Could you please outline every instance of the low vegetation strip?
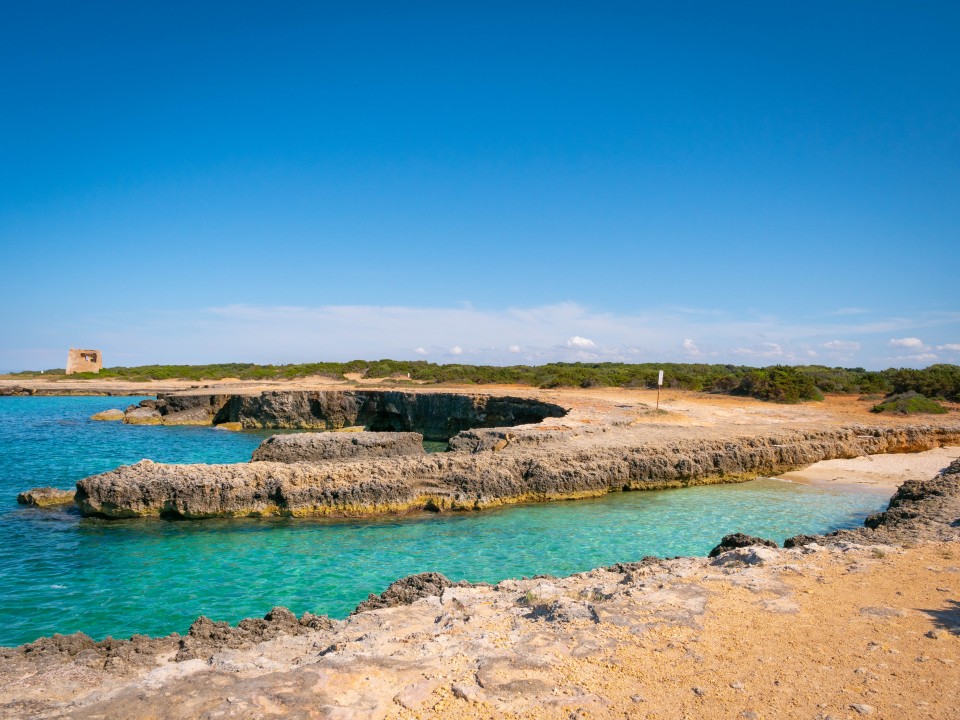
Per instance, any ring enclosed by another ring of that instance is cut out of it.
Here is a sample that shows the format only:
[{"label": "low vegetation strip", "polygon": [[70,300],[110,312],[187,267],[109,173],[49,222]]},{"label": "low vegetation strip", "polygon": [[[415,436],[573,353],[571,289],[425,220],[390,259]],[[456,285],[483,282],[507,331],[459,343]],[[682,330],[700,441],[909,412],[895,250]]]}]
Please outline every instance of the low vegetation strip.
[{"label": "low vegetation strip", "polygon": [[[761,368],[720,364],[644,363],[552,363],[541,365],[492,366],[430,363],[425,361],[356,360],[343,363],[330,362],[278,365],[235,363],[208,365],[157,365],[105,368],[98,374],[73,374],[69,379],[110,378],[134,381],[183,379],[200,381],[233,378],[244,380],[285,380],[319,375],[345,381],[354,374],[373,379],[389,379],[399,384],[406,382],[481,384],[516,384],[544,388],[567,387],[656,387],[658,372],[663,369],[665,386],[688,390],[734,394],[781,402],[793,402],[822,399],[822,393],[879,394],[915,392],[931,398],[960,402],[960,365],[939,364],[923,369],[889,369],[880,371],[812,365],[808,366],[773,366]],[[44,371],[44,377],[66,375],[62,369]],[[15,374],[18,378],[38,376],[39,371]]]}]

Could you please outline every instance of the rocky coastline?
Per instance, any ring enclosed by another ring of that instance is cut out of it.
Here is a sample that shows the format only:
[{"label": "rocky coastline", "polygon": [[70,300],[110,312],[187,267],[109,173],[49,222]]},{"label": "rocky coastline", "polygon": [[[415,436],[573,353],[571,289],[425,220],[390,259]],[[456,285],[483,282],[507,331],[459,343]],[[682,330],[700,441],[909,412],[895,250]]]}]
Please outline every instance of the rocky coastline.
[{"label": "rocky coastline", "polygon": [[[798,429],[746,435],[729,432],[717,439],[688,439],[645,436],[634,428],[612,425],[563,427],[544,432],[540,425],[461,432],[450,440],[450,453],[384,455],[373,441],[352,456],[313,454],[308,461],[282,462],[262,460],[230,465],[168,465],[145,461],[81,480],[77,485],[76,504],[84,515],[112,518],[151,517],[201,518],[260,516],[357,517],[418,511],[471,511],[511,504],[596,497],[611,492],[742,481],[762,475],[774,475],[827,459],[895,452],[911,452],[960,443],[960,426],[909,425],[890,427],[856,425],[826,430]],[[258,450],[259,457],[274,457]]]},{"label": "rocky coastline", "polygon": [[[146,460],[78,481],[74,500],[83,515],[107,518],[165,517],[190,519],[275,516],[349,518],[428,511],[475,511],[511,504],[589,498],[614,492],[736,482],[787,472],[823,460],[891,453],[909,453],[960,443],[960,426],[947,417],[926,425],[907,420],[859,422],[807,421],[768,407],[744,412],[732,422],[718,422],[710,415],[688,424],[678,412],[658,412],[645,403],[599,400],[597,394],[537,393],[530,395],[376,389],[304,389],[227,392],[214,388],[164,393],[121,411],[98,413],[93,419],[122,419],[128,424],[203,425],[234,428],[300,430],[309,432],[275,435],[264,442],[248,463],[224,465],[167,465]],[[447,453],[423,453],[423,439],[447,442]],[[20,502],[38,505],[42,493],[27,491]],[[722,408],[709,408],[714,417]]]},{"label": "rocky coastline", "polygon": [[[791,685],[802,690],[802,677],[763,674],[764,657],[752,658],[750,672],[729,659],[690,688],[664,678],[654,684],[647,676],[622,675],[631,663],[617,650],[625,643],[640,644],[630,653],[651,652],[675,674],[713,662],[713,635],[724,634],[710,619],[733,602],[755,610],[758,623],[776,633],[793,631],[813,593],[851,584],[861,595],[866,581],[894,597],[882,575],[883,567],[911,554],[958,558],[950,548],[960,543],[960,460],[926,482],[906,482],[893,496],[886,511],[868,519],[863,529],[789,539],[784,550],[761,538],[726,537],[709,558],[642,559],[563,578],[544,577],[503,581],[496,586],[454,583],[435,573],[410,576],[366,601],[344,622],[274,607],[264,618],[243,620],[236,628],[200,617],[186,635],[96,642],[84,635],[56,636],[2,651],[0,709],[1,717],[263,717],[342,718],[514,716],[535,711],[543,717],[622,717],[624,712],[667,707],[721,718],[730,701],[758,716],[765,710],[795,711],[871,714],[881,702],[893,717],[906,699],[907,676],[900,674],[899,692],[889,694],[874,669],[906,662],[930,672],[953,672],[953,648],[960,639],[960,614],[930,609],[938,624],[917,640],[884,638],[884,628],[908,620],[922,630],[930,621],[864,594],[852,609],[832,607],[869,629],[862,651],[850,662],[828,648],[832,663],[866,682],[852,694],[843,677],[836,689],[826,676],[815,678],[813,693],[779,697]],[[923,696],[924,717],[948,717],[958,688],[955,680],[941,680],[941,697]],[[933,654],[901,659],[894,645],[928,647]],[[621,679],[622,687],[597,682],[598,668]],[[941,573],[948,592],[954,569],[931,566],[926,573]]]}]

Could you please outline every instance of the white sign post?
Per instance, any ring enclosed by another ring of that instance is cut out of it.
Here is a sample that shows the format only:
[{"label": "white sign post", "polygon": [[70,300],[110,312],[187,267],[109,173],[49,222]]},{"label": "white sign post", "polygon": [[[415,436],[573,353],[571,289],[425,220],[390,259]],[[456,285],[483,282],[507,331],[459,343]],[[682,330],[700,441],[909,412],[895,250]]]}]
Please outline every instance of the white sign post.
[{"label": "white sign post", "polygon": [[656,405],[656,409],[659,410],[659,405],[660,389],[663,384],[664,375],[664,371],[660,369],[658,377],[658,389]]}]

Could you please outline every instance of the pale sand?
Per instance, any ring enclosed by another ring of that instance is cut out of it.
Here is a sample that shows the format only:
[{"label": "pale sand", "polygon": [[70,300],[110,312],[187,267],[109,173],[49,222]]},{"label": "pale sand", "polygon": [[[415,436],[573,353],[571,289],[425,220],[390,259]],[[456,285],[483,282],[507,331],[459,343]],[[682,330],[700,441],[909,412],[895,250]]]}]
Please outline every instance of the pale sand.
[{"label": "pale sand", "polygon": [[854,458],[820,461],[804,469],[782,474],[777,479],[806,484],[841,488],[846,487],[874,490],[879,494],[890,495],[906,480],[927,480],[948,466],[952,460],[960,458],[960,447],[944,447],[917,453],[873,455]]}]

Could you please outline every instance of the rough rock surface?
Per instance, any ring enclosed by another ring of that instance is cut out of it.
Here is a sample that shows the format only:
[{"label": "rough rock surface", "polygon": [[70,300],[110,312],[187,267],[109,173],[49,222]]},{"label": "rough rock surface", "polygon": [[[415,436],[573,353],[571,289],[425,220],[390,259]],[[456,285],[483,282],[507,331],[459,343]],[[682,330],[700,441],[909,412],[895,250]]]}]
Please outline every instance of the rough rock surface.
[{"label": "rough rock surface", "polygon": [[[341,623],[275,608],[262,620],[244,620],[236,628],[200,617],[185,636],[95,642],[84,635],[56,636],[0,652],[0,717],[97,718],[297,717],[310,718],[649,717],[847,717],[855,704],[870,708],[879,717],[953,718],[960,695],[960,611],[954,582],[960,568],[960,461],[929,483],[909,483],[892,500],[886,513],[861,530],[816,537],[806,546],[783,550],[755,545],[730,550],[715,558],[646,559],[560,578],[508,579],[495,586],[452,584],[440,574],[424,574],[399,581],[363,605],[364,609]],[[887,542],[896,537],[909,538],[909,549]]]},{"label": "rough rock surface", "polygon": [[43,487],[22,492],[17,495],[17,503],[37,507],[47,507],[72,504],[74,503],[75,490],[66,490],[50,487]]},{"label": "rough rock surface", "polygon": [[423,436],[418,433],[402,432],[353,432],[347,433],[325,432],[314,433],[278,434],[266,439],[253,453],[252,461],[271,461],[289,463],[348,459],[366,457],[392,457],[404,455],[424,455]]},{"label": "rough rock surface", "polygon": [[131,408],[126,411],[124,415],[123,422],[127,424],[142,425],[157,425],[161,424],[161,414],[156,408],[141,406]]},{"label": "rough rock surface", "polygon": [[428,572],[405,577],[392,583],[381,595],[370,594],[367,600],[358,605],[353,614],[374,610],[410,604],[417,600],[432,596],[442,596],[445,589],[452,587],[470,587],[469,583],[462,582],[454,583],[440,573]]},{"label": "rough rock surface", "polygon": [[223,622],[215,622],[204,616],[199,617],[191,626],[187,635],[179,639],[175,660],[180,662],[197,658],[207,660],[216,653],[226,648],[235,649],[248,647],[275,638],[280,635],[296,636],[318,630],[331,630],[335,624],[327,617],[305,613],[299,620],[289,609],[282,607],[275,607],[265,615],[263,619],[253,618],[244,619],[235,627]]},{"label": "rough rock surface", "polygon": [[101,421],[120,421],[124,419],[125,415],[124,410],[115,409],[110,409],[96,413],[90,416],[90,420]]},{"label": "rough rock surface", "polygon": [[83,514],[107,517],[177,516],[191,518],[277,515],[347,517],[426,510],[473,510],[513,503],[594,497],[613,491],[673,487],[720,482],[734,482],[762,475],[773,475],[825,459],[926,449],[960,441],[960,427],[910,426],[884,427],[851,426],[828,430],[800,429],[745,436],[733,433],[718,439],[658,439],[652,442],[629,427],[589,426],[546,432],[538,426],[512,429],[517,439],[497,452],[469,451],[383,458],[363,458],[294,463],[259,462],[231,465],[168,465],[144,461],[79,481],[76,502]]},{"label": "rough rock surface", "polygon": [[748,535],[743,533],[733,533],[723,537],[720,543],[711,550],[708,556],[712,558],[719,556],[721,554],[735,549],[756,546],[762,546],[774,548],[780,547],[775,541]]},{"label": "rough rock surface", "polygon": [[[372,431],[418,432],[431,440],[446,440],[462,430],[471,428],[513,426],[539,422],[548,417],[561,417],[567,412],[558,405],[529,398],[455,393],[424,393],[384,390],[263,391],[258,394],[222,394],[160,393],[156,399],[140,406],[158,410],[165,424],[178,424],[182,419],[195,418],[202,414],[206,422],[214,424],[239,423],[245,428],[274,428],[332,430],[353,426],[363,426]],[[195,415],[182,415],[190,409]]]}]

